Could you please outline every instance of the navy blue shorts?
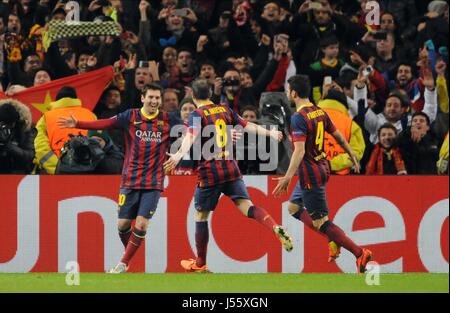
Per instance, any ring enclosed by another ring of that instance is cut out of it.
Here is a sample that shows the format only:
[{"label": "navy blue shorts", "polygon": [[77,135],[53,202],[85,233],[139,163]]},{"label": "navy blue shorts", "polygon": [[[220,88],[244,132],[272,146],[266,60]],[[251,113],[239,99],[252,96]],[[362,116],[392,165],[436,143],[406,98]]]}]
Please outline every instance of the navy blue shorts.
[{"label": "navy blue shorts", "polygon": [[161,192],[162,191],[153,189],[151,190],[129,189],[121,188],[119,196],[119,211],[118,215],[119,219],[134,219],[138,216],[142,216],[148,219],[152,217],[156,210],[160,196]]},{"label": "navy blue shorts", "polygon": [[213,211],[216,207],[219,199],[222,193],[224,194],[233,200],[240,199],[250,199],[247,189],[242,179],[238,179],[236,180],[227,182],[213,186],[204,188],[197,187],[195,194],[194,200],[195,204],[195,208],[199,211]]},{"label": "navy blue shorts", "polygon": [[326,189],[325,185],[321,186],[313,186],[312,189],[302,189],[298,181],[289,201],[300,206],[304,206],[310,216],[314,221],[328,215],[328,208],[326,198]]}]

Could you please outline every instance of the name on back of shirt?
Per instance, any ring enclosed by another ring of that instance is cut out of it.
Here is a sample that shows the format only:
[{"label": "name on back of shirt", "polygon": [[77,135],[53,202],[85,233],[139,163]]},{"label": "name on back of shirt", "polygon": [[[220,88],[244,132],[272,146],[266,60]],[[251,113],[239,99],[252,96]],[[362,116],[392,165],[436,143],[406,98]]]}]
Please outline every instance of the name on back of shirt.
[{"label": "name on back of shirt", "polygon": [[208,116],[216,114],[225,113],[226,111],[227,110],[223,107],[215,107],[208,109],[204,111],[205,116]]},{"label": "name on back of shirt", "polygon": [[321,110],[315,110],[317,111],[313,111],[309,113],[307,113],[307,116],[310,121],[311,120],[319,117],[324,115],[324,112]]}]

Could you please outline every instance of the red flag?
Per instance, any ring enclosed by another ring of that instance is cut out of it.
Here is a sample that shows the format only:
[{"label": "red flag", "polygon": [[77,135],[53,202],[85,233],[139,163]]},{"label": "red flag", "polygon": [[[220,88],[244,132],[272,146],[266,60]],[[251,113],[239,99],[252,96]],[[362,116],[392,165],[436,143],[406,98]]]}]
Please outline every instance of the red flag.
[{"label": "red flag", "polygon": [[[82,106],[90,110],[93,110],[105,88],[114,78],[113,68],[108,66],[103,68],[85,73],[70,76],[37,86],[28,88],[15,94],[9,98],[14,98],[27,105],[30,109],[32,113],[32,118],[34,125],[39,120],[43,113],[47,111],[49,103],[55,100],[57,92],[64,86],[71,86],[76,89],[78,97],[82,101]],[[4,93],[0,92],[0,99],[8,98]]]}]

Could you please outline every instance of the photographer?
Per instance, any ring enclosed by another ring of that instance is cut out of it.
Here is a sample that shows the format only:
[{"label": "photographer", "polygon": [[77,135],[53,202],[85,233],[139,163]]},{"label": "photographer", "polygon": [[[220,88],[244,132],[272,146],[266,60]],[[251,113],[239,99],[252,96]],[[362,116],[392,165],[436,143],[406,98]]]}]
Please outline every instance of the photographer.
[{"label": "photographer", "polygon": [[31,172],[33,159],[35,154],[34,146],[33,142],[36,135],[36,131],[32,126],[31,113],[27,106],[16,100],[9,99],[0,101],[0,174],[27,174]]}]

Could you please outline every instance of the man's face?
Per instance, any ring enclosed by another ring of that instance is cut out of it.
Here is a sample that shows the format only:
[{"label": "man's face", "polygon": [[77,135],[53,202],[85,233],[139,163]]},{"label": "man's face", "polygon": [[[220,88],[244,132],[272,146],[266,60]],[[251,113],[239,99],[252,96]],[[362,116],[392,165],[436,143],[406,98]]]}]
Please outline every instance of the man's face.
[{"label": "man's face", "polygon": [[185,74],[189,74],[192,70],[193,66],[193,62],[192,55],[190,52],[186,51],[181,51],[180,53],[179,51],[177,62],[178,66],[180,69],[181,73]]},{"label": "man's face", "polygon": [[145,110],[149,113],[157,112],[155,111],[160,107],[162,103],[162,99],[160,90],[154,90],[150,89],[146,92],[145,96],[141,96],[141,101],[143,102],[143,106]]},{"label": "man's face", "polygon": [[79,57],[77,66],[80,73],[83,73],[87,71],[87,64],[89,57],[89,55],[85,54],[81,54]]},{"label": "man's face", "polygon": [[31,55],[27,57],[24,64],[24,72],[28,73],[41,67],[42,65],[41,61],[37,55]]},{"label": "man's face", "polygon": [[8,18],[8,25],[7,27],[9,32],[16,33],[20,33],[21,29],[21,24],[19,18],[15,15],[10,14]]},{"label": "man's face", "polygon": [[52,21],[65,21],[66,17],[66,15],[61,12],[58,13],[52,16]]},{"label": "man's face", "polygon": [[173,31],[181,30],[183,27],[183,18],[179,16],[174,13],[173,13],[167,17],[166,22],[168,29],[168,30]]},{"label": "man's face", "polygon": [[329,59],[335,59],[338,57],[339,53],[339,44],[334,44],[328,46],[324,49],[323,50],[325,57]]},{"label": "man's face", "polygon": [[177,53],[176,49],[175,49],[171,47],[168,47],[164,49],[162,57],[163,63],[164,63],[166,67],[171,67],[175,65],[176,65]]},{"label": "man's face", "polygon": [[139,67],[141,68],[137,68],[135,74],[135,87],[139,90],[141,90],[145,85],[150,83],[153,81],[152,77],[148,68],[144,67]]},{"label": "man's face", "polygon": [[411,122],[411,129],[416,129],[416,130],[428,132],[428,131],[430,128],[428,124],[427,125],[427,120],[424,116],[418,115],[414,117]]},{"label": "man's face", "polygon": [[376,43],[376,47],[377,53],[392,53],[393,48],[394,50],[395,44],[394,37],[389,32],[385,40],[378,40]]},{"label": "man's face", "polygon": [[257,115],[255,111],[251,110],[245,110],[242,114],[242,118],[245,120],[249,122],[255,122],[257,119]]},{"label": "man's face", "polygon": [[241,84],[243,88],[251,88],[253,85],[253,80],[250,74],[246,72],[242,72],[240,75],[241,79]]},{"label": "man's face", "polygon": [[195,104],[191,103],[185,103],[182,107],[180,111],[180,115],[182,120],[187,123],[188,121],[189,114],[195,110],[196,108]]},{"label": "man's face", "polygon": [[114,89],[109,91],[108,92],[106,96],[105,103],[105,104],[108,109],[114,109],[118,107],[120,105],[121,101],[121,96],[119,91]]},{"label": "man's face", "polygon": [[43,84],[51,81],[51,79],[49,75],[46,71],[41,70],[36,73],[34,80],[34,86],[42,85]]},{"label": "man's face", "polygon": [[396,138],[396,134],[394,130],[389,128],[384,128],[380,130],[379,141],[381,146],[386,149],[390,149],[393,145],[394,141]]},{"label": "man's face", "polygon": [[396,97],[391,97],[387,99],[386,104],[384,110],[384,114],[388,121],[393,122],[394,122],[398,121],[401,117],[404,111],[402,107],[401,106],[401,100]]},{"label": "man's face", "polygon": [[314,18],[317,24],[320,25],[324,25],[328,24],[331,20],[331,18],[329,12],[323,9],[317,9],[315,10],[314,11]]},{"label": "man's face", "polygon": [[412,74],[411,67],[406,65],[400,65],[397,72],[397,80],[399,84],[402,88],[406,87],[406,86],[412,79]]},{"label": "man's face", "polygon": [[288,84],[287,83],[287,88],[285,92],[286,92],[287,97],[289,101],[290,102],[294,102],[294,98],[292,92],[291,86]]},{"label": "man's face", "polygon": [[380,26],[381,30],[389,32],[391,32],[395,31],[394,17],[390,14],[385,14],[381,17]]},{"label": "man's face", "polygon": [[166,91],[163,96],[162,106],[162,110],[166,112],[172,112],[177,110],[178,108],[178,98],[176,93],[171,91]]},{"label": "man's face", "polygon": [[214,67],[208,64],[206,64],[201,67],[201,68],[199,77],[208,80],[208,82],[213,84],[216,77],[217,76],[215,71]]},{"label": "man's face", "polygon": [[[238,71],[232,70],[228,70],[224,75],[223,80],[238,80],[240,83],[240,75]],[[241,85],[240,84],[237,86],[225,86],[224,89],[227,92],[236,92],[240,89]]]},{"label": "man's face", "polygon": [[261,32],[261,27],[256,21],[252,20],[251,21],[251,29],[253,34],[260,34]]},{"label": "man's face", "polygon": [[172,7],[176,7],[178,4],[178,0],[162,0],[162,6],[165,8]]},{"label": "man's face", "polygon": [[273,2],[269,2],[264,8],[263,12],[261,15],[263,18],[270,22],[278,21],[280,12],[279,8],[277,4]]}]

